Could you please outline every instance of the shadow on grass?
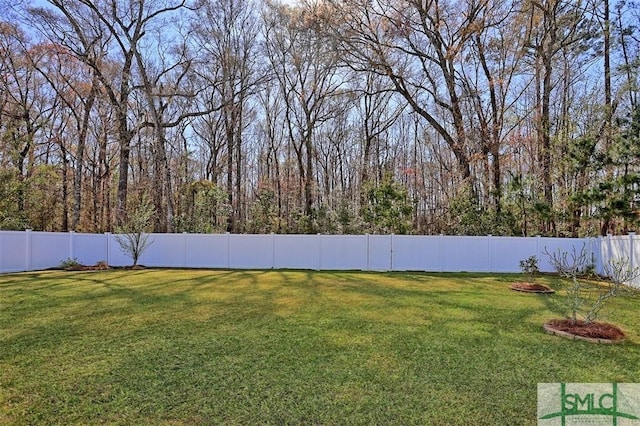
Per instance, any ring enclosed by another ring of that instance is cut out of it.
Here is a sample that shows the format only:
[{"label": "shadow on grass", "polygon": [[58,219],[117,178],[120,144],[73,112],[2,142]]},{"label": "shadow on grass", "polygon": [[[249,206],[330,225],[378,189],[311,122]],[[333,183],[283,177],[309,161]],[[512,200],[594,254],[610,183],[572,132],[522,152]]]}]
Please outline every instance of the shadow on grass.
[{"label": "shadow on grass", "polygon": [[[72,423],[305,424],[466,424],[470,418],[477,424],[535,424],[535,395],[537,382],[632,381],[640,372],[637,362],[640,350],[634,342],[615,347],[566,341],[543,333],[541,320],[554,313],[543,296],[513,294],[502,281],[483,275],[447,275],[295,271],[191,271],[143,270],[51,275],[52,283],[38,281],[1,288],[7,304],[0,313],[6,331],[0,334],[3,351],[0,359],[13,392],[23,396],[15,411],[25,423],[46,419]],[[40,319],[29,324],[32,312]]]}]

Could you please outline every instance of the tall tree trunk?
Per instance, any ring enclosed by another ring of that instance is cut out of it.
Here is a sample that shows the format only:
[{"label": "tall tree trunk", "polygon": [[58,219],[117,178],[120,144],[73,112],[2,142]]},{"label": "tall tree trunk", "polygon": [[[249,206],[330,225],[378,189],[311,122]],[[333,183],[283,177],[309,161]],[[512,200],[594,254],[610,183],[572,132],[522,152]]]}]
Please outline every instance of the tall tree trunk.
[{"label": "tall tree trunk", "polygon": [[[306,134],[305,141],[304,140],[306,156],[306,177],[304,181],[305,214],[310,220],[313,216],[314,194],[314,181],[313,164],[314,150],[312,140],[312,132],[310,131]],[[309,128],[311,128],[311,124],[308,124]]]},{"label": "tall tree trunk", "polygon": [[116,214],[116,225],[122,225],[126,219],[127,207],[128,185],[129,168],[131,135],[128,127],[126,114],[119,112],[118,124],[119,144],[118,184],[117,191]]},{"label": "tall tree trunk", "polygon": [[69,225],[68,198],[68,184],[69,186],[68,177],[68,162],[69,164],[68,156],[66,148],[61,141],[60,145],[62,157],[62,201],[62,216],[61,231],[66,233],[69,229]]},{"label": "tall tree trunk", "polygon": [[553,196],[552,165],[551,138],[550,129],[550,99],[552,87],[551,80],[552,67],[550,58],[546,58],[543,65],[544,71],[542,85],[542,101],[540,123],[540,141],[541,157],[542,175],[544,199],[549,208],[553,210]]},{"label": "tall tree trunk", "polygon": [[604,78],[605,112],[605,120],[604,142],[605,152],[609,152],[612,142],[612,126],[613,108],[612,99],[611,76],[610,53],[610,17],[609,0],[604,0],[604,18],[603,35],[604,49],[603,54],[604,58]]},{"label": "tall tree trunk", "polygon": [[233,104],[224,107],[224,116],[225,132],[227,147],[227,177],[226,184],[228,203],[231,210],[229,213],[227,220],[227,232],[234,233],[236,226],[236,221],[234,205],[235,201],[234,186],[234,180],[233,178],[234,174],[233,163],[235,150],[234,147],[235,140],[233,118],[233,109],[235,108]]},{"label": "tall tree trunk", "polygon": [[73,185],[73,208],[71,228],[77,232],[80,219],[80,214],[82,206],[82,186],[84,163],[84,152],[88,133],[91,114],[96,95],[97,83],[97,78],[94,76],[90,93],[84,104],[84,110],[82,120],[79,127],[78,143],[76,153],[76,166],[74,170]]},{"label": "tall tree trunk", "polygon": [[237,108],[233,111],[235,112],[234,120],[236,128],[235,135],[235,143],[234,141],[235,149],[236,165],[235,182],[236,204],[234,212],[236,218],[235,227],[237,230],[238,226],[238,220],[242,221],[243,215],[243,193],[242,188],[243,172],[242,137],[242,133],[243,123],[242,116],[244,108],[242,100],[239,99]]}]

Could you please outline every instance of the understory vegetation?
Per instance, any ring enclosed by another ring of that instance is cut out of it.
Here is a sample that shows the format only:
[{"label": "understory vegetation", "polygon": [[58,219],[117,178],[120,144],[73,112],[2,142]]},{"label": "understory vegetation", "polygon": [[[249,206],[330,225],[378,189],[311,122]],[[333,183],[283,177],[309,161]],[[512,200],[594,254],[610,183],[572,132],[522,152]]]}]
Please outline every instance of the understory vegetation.
[{"label": "understory vegetation", "polygon": [[147,200],[152,201],[154,232],[233,233],[389,233],[404,234],[593,236],[637,230],[640,195],[640,9],[634,1],[503,0],[335,0],[301,1],[231,0],[133,0],[0,1],[0,229],[113,233]]}]

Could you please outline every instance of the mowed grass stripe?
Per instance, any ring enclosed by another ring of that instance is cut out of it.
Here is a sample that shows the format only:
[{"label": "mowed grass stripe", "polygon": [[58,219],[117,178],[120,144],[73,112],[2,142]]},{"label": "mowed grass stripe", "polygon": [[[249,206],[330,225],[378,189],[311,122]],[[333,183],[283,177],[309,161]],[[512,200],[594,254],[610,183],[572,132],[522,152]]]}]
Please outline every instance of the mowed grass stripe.
[{"label": "mowed grass stripe", "polygon": [[619,298],[610,303],[611,320],[628,332],[629,342],[619,345],[597,345],[570,341],[544,334],[541,324],[560,314],[548,297],[516,293],[507,288],[516,276],[502,275],[280,271],[149,270],[68,273],[51,271],[0,276],[0,423],[13,424],[412,424],[456,425],[475,424],[536,424],[536,387],[541,382],[636,382],[640,376],[640,325],[636,297]]}]

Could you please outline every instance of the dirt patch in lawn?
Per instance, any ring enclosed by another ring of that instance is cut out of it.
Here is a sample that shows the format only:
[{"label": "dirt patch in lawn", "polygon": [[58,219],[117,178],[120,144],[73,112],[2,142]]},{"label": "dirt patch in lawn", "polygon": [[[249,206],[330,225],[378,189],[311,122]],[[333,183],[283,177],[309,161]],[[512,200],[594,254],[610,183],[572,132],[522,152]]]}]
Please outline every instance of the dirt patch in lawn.
[{"label": "dirt patch in lawn", "polygon": [[571,339],[583,340],[595,343],[616,343],[624,341],[626,337],[623,331],[613,324],[598,322],[573,321],[569,319],[553,319],[544,324],[544,328],[548,333]]},{"label": "dirt patch in lawn", "polygon": [[534,293],[544,293],[542,294],[554,293],[555,291],[547,286],[542,284],[523,282],[516,282],[510,285],[510,289],[517,291],[523,292]]}]

